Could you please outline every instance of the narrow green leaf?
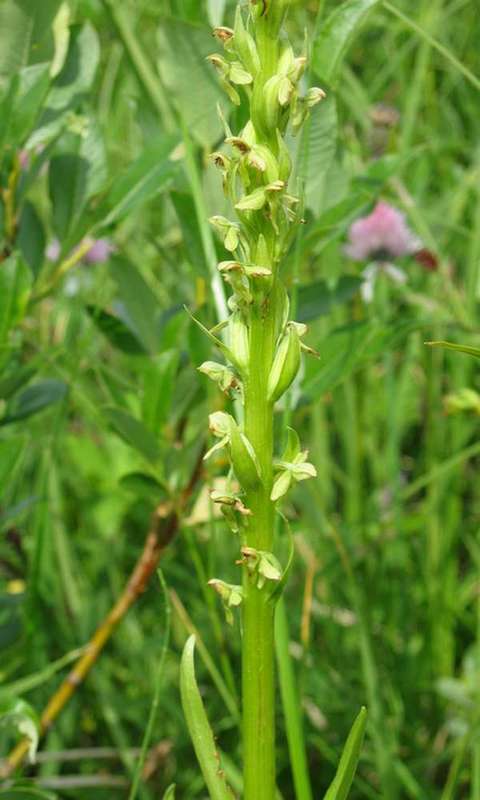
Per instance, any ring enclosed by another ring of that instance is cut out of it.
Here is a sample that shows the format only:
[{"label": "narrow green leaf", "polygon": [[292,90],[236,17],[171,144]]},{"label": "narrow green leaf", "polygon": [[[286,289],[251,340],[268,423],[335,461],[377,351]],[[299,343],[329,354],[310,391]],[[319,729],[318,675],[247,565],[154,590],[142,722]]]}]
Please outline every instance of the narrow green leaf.
[{"label": "narrow green leaf", "polygon": [[440,347],[451,350],[471,355],[477,358],[480,358],[480,349],[472,346],[464,345],[457,344],[445,341],[429,341],[424,343],[431,347]]},{"label": "narrow green leaf", "polygon": [[194,658],[195,638],[192,634],[186,642],[182,656],[180,672],[180,685],[182,705],[193,744],[211,800],[232,800],[232,795],[227,785],[219,763],[219,756],[197,684],[195,675]]},{"label": "narrow green leaf", "polygon": [[370,11],[378,4],[379,0],[348,0],[333,11],[322,26],[314,44],[312,60],[312,69],[319,79],[329,85],[334,85],[339,73],[346,53],[354,37]]},{"label": "narrow green leaf", "polygon": [[175,800],[175,790],[176,786],[175,784],[171,784],[167,789],[165,793],[164,792],[163,800]]},{"label": "narrow green leaf", "polygon": [[149,360],[145,366],[144,375],[144,393],[142,413],[143,420],[148,428],[153,431],[159,430],[166,423],[171,407],[179,361],[179,350],[168,350],[156,357]]},{"label": "narrow green leaf", "polygon": [[48,379],[33,384],[26,389],[7,407],[7,411],[5,417],[0,420],[0,425],[6,425],[29,417],[43,410],[47,407],[64,399],[68,391],[68,387],[64,382],[52,379]]},{"label": "narrow green leaf", "polygon": [[137,419],[123,409],[112,407],[105,407],[103,411],[108,421],[115,431],[124,441],[135,449],[150,462],[155,463],[160,458],[160,450],[153,434]]},{"label": "narrow green leaf", "polygon": [[16,363],[14,363],[8,367],[0,381],[0,399],[7,400],[17,391],[31,379],[35,373],[36,367],[31,364],[20,366]]},{"label": "narrow green leaf", "polygon": [[7,479],[11,477],[18,462],[24,450],[25,442],[23,436],[15,436],[4,440],[0,440],[0,486],[6,486]]},{"label": "narrow green leaf", "polygon": [[226,0],[207,0],[207,4],[208,14],[209,21],[213,28],[222,25],[226,7]]},{"label": "narrow green leaf", "polygon": [[141,156],[126,169],[113,184],[96,215],[99,226],[106,227],[139,209],[143,205],[169,186],[177,169],[177,163],[170,158],[173,151],[178,143],[178,137],[172,136],[165,136],[143,152]]},{"label": "narrow green leaf", "polygon": [[362,707],[351,729],[344,748],[335,777],[326,794],[323,800],[345,800],[350,790],[355,774],[360,755],[364,737],[367,718],[367,711],[365,707]]},{"label": "narrow green leaf", "polygon": [[10,329],[20,322],[24,315],[29,297],[32,277],[29,269],[18,255],[13,255],[2,263],[0,271],[0,347],[5,344]]},{"label": "narrow green leaf", "polygon": [[4,800],[57,800],[57,795],[34,787],[26,787],[15,786],[5,790],[0,790],[0,798],[4,798]]}]

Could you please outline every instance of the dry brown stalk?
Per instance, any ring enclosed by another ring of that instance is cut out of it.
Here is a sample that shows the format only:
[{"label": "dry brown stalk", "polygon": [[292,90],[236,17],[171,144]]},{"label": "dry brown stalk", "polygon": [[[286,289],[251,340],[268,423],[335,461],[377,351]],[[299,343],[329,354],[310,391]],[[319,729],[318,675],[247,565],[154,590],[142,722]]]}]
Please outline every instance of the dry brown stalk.
[{"label": "dry brown stalk", "polygon": [[[116,627],[137,599],[143,593],[163,554],[177,532],[181,515],[187,504],[201,473],[203,450],[197,461],[188,484],[181,493],[176,503],[170,501],[160,504],[152,514],[150,526],[142,552],[121,595],[109,613],[97,629],[73,668],[49,701],[40,718],[40,735],[46,734],[73,694],[89,673]],[[28,752],[30,742],[28,738],[22,738],[0,766],[0,778],[8,778],[23,763]]]}]

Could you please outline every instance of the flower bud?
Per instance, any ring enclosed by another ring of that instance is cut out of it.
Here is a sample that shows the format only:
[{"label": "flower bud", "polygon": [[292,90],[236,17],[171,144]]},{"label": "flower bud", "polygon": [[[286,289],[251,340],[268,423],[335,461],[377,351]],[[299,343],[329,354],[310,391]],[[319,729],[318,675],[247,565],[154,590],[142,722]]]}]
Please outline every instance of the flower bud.
[{"label": "flower bud", "polygon": [[222,234],[224,241],[224,246],[229,252],[233,252],[238,248],[239,242],[239,236],[240,232],[239,225],[230,221],[224,217],[219,215],[217,215],[210,218],[210,223]]},{"label": "flower bud", "polygon": [[249,358],[249,333],[241,312],[237,311],[230,316],[229,323],[229,336],[230,348],[235,359],[235,363],[243,370],[248,366]]},{"label": "flower bud", "polygon": [[267,197],[265,188],[257,188],[251,193],[243,197],[234,207],[239,211],[257,211],[262,209],[266,203]]},{"label": "flower bud", "polygon": [[245,565],[250,575],[256,579],[257,588],[262,589],[267,581],[271,581],[275,583],[280,582],[282,575],[281,567],[277,559],[271,552],[259,550],[252,547],[245,546],[241,548],[242,560],[240,563]]},{"label": "flower bud", "polygon": [[257,457],[251,444],[245,434],[241,433],[235,422],[231,425],[230,440],[230,450],[233,469],[236,477],[244,490],[253,490],[257,488],[260,482],[260,469]]},{"label": "flower bud", "polygon": [[214,164],[217,167],[223,171],[227,171],[231,165],[231,159],[224,154],[218,151],[216,151],[210,154],[209,158]]},{"label": "flower bud", "polygon": [[272,502],[276,502],[287,493],[291,485],[293,479],[290,470],[285,470],[280,473],[276,478],[273,484],[271,493],[270,498]]},{"label": "flower bud", "polygon": [[234,136],[230,136],[225,139],[225,143],[230,145],[238,150],[241,154],[245,154],[249,152],[251,148],[248,142],[244,139],[240,137]]},{"label": "flower bud", "polygon": [[235,84],[240,85],[250,85],[253,81],[252,75],[248,72],[244,68],[240,62],[233,62],[230,66],[228,76],[230,81]]},{"label": "flower bud", "polygon": [[260,69],[260,60],[254,39],[245,27],[240,6],[238,6],[235,19],[234,36],[234,43],[235,49],[239,57],[248,71],[255,77]]},{"label": "flower bud", "polygon": [[223,602],[227,623],[232,625],[234,620],[233,616],[232,609],[239,606],[243,599],[243,591],[242,586],[232,585],[218,579],[211,579],[208,583],[219,595]]},{"label": "flower bud", "polygon": [[308,91],[305,97],[306,105],[310,109],[326,98],[326,93],[321,88],[317,87],[311,87]]},{"label": "flower bud", "polygon": [[213,30],[213,34],[217,40],[223,43],[229,49],[228,45],[231,41],[234,35],[234,30],[230,28],[223,26],[219,26],[221,27],[217,27]]},{"label": "flower bud", "polygon": [[444,402],[445,409],[448,414],[455,414],[463,412],[475,412],[476,414],[480,414],[480,395],[474,390],[467,388],[463,388],[456,392],[446,396]]},{"label": "flower bud", "polygon": [[217,438],[221,440],[208,450],[203,459],[205,461],[211,457],[211,455],[224,447],[228,444],[230,437],[231,423],[233,422],[233,418],[228,414],[224,412],[215,412],[209,416],[209,431]]},{"label": "flower bud", "polygon": [[229,62],[224,58],[220,55],[215,53],[207,56],[206,60],[212,64],[222,77],[227,77],[229,72],[230,66]]},{"label": "flower bud", "polygon": [[283,80],[283,76],[279,75],[275,75],[267,81],[264,87],[263,96],[263,117],[265,128],[269,133],[274,132],[278,125],[279,114],[280,110],[279,99],[280,90]]},{"label": "flower bud", "polygon": [[289,73],[290,78],[295,84],[298,83],[304,73],[306,68],[307,60],[305,56],[301,56],[294,59],[293,65]]},{"label": "flower bud", "polygon": [[265,237],[262,233],[259,238],[257,243],[256,254],[255,262],[269,269],[272,260],[266,241]]},{"label": "flower bud", "polygon": [[292,171],[292,160],[286,142],[277,129],[278,155],[278,178],[287,184]]},{"label": "flower bud", "polygon": [[281,106],[284,107],[288,105],[293,95],[294,90],[294,86],[288,77],[284,76],[281,80],[279,84],[278,93],[278,101]]},{"label": "flower bud", "polygon": [[209,430],[216,438],[222,438],[230,435],[231,424],[234,422],[233,418],[229,414],[219,411],[209,415]]},{"label": "flower bud", "polygon": [[266,178],[270,183],[276,181],[279,177],[279,166],[277,160],[269,148],[263,145],[256,144],[252,146],[246,160],[249,165],[255,169],[265,174]]},{"label": "flower bud", "polygon": [[274,402],[279,399],[290,386],[297,374],[300,364],[300,360],[301,352],[299,335],[295,327],[289,324],[286,331],[279,344],[277,350],[270,373],[268,385],[268,399]]},{"label": "flower bud", "polygon": [[240,385],[239,381],[234,372],[224,365],[213,361],[205,361],[197,370],[218,384],[218,385],[222,392],[228,393],[230,390],[239,389]]}]

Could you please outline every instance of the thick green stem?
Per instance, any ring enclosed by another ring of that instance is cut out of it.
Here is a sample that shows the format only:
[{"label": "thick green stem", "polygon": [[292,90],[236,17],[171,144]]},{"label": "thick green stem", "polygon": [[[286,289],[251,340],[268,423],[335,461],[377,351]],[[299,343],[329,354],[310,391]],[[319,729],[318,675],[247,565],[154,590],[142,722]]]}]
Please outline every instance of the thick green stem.
[{"label": "thick green stem", "polygon": [[[270,598],[268,582],[261,590],[257,588],[255,578],[244,570],[244,585],[242,663],[244,776],[244,800],[273,800],[275,793],[275,702],[274,651],[274,605]],[[262,475],[262,483],[248,495],[248,505],[252,513],[247,535],[247,545],[258,550],[272,550],[274,523],[274,506],[271,500],[273,445],[273,408],[267,397],[267,385],[274,352],[274,309],[268,304],[253,316],[251,324],[249,377],[245,393],[245,431],[258,456]]]}]

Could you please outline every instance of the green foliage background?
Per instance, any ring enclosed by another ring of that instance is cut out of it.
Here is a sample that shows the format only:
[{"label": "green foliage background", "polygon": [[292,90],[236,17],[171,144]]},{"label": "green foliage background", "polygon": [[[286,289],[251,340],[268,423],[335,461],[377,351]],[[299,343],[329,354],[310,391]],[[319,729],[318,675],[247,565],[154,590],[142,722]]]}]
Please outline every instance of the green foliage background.
[{"label": "green foliage background", "polygon": [[[314,110],[305,139],[296,144],[297,174],[305,192],[305,225],[285,267],[299,319],[309,322],[309,343],[321,353],[321,361],[310,360],[283,413],[301,430],[320,478],[298,487],[287,509],[298,551],[286,596],[291,649],[305,721],[308,760],[316,798],[329,786],[349,726],[363,703],[369,707],[367,736],[351,798],[383,798],[381,775],[389,770],[396,797],[421,799],[480,798],[479,686],[480,672],[478,413],[445,414],[445,396],[479,384],[476,363],[467,356],[425,348],[424,340],[448,339],[478,346],[478,283],[480,260],[479,14],[474,0],[400,0],[375,4],[349,49],[332,62],[334,37],[324,22],[339,2],[295,2],[287,23],[300,51],[308,30],[311,82],[325,86],[329,98]],[[153,508],[185,485],[205,438],[206,415],[219,400],[195,368],[212,350],[183,309],[185,303],[209,326],[216,323],[222,302],[210,292],[216,263],[224,254],[205,221],[213,213],[228,213],[218,176],[206,156],[223,138],[216,103],[229,107],[204,57],[215,49],[210,24],[231,20],[234,3],[217,0],[81,0],[64,3],[4,0],[0,4],[0,599],[0,698],[23,696],[40,712],[66,668],[120,593],[143,544]],[[166,595],[155,580],[122,624],[101,659],[44,742],[45,751],[114,747],[115,759],[99,762],[86,755],[73,763],[44,761],[33,772],[62,797],[126,797],[156,684],[160,680],[160,704],[153,732],[152,776],[140,785],[141,800],[157,797],[174,781],[181,799],[205,796],[179,704],[178,664],[187,631],[177,596],[201,637],[208,658],[198,659],[199,681],[232,783],[239,763],[238,710],[239,622],[230,629],[206,581],[217,574],[236,582],[232,540],[204,505],[196,507],[161,564],[167,587],[175,592],[170,643],[163,659]],[[425,247],[438,258],[438,269],[428,270],[409,257],[402,263],[409,280],[401,287],[379,279],[373,304],[363,304],[358,291],[360,269],[342,253],[348,226],[381,198],[404,210]],[[92,265],[68,260],[87,237],[108,237],[116,249],[106,263]],[[285,799],[294,797],[282,710],[279,699],[279,786]],[[69,789],[62,777],[98,776],[95,787]],[[61,245],[56,263],[45,259],[46,246],[57,238]],[[12,742],[12,733],[0,727],[2,753]],[[242,106],[230,118],[234,131],[242,124]],[[120,780],[116,788],[101,785],[107,774]]]}]

